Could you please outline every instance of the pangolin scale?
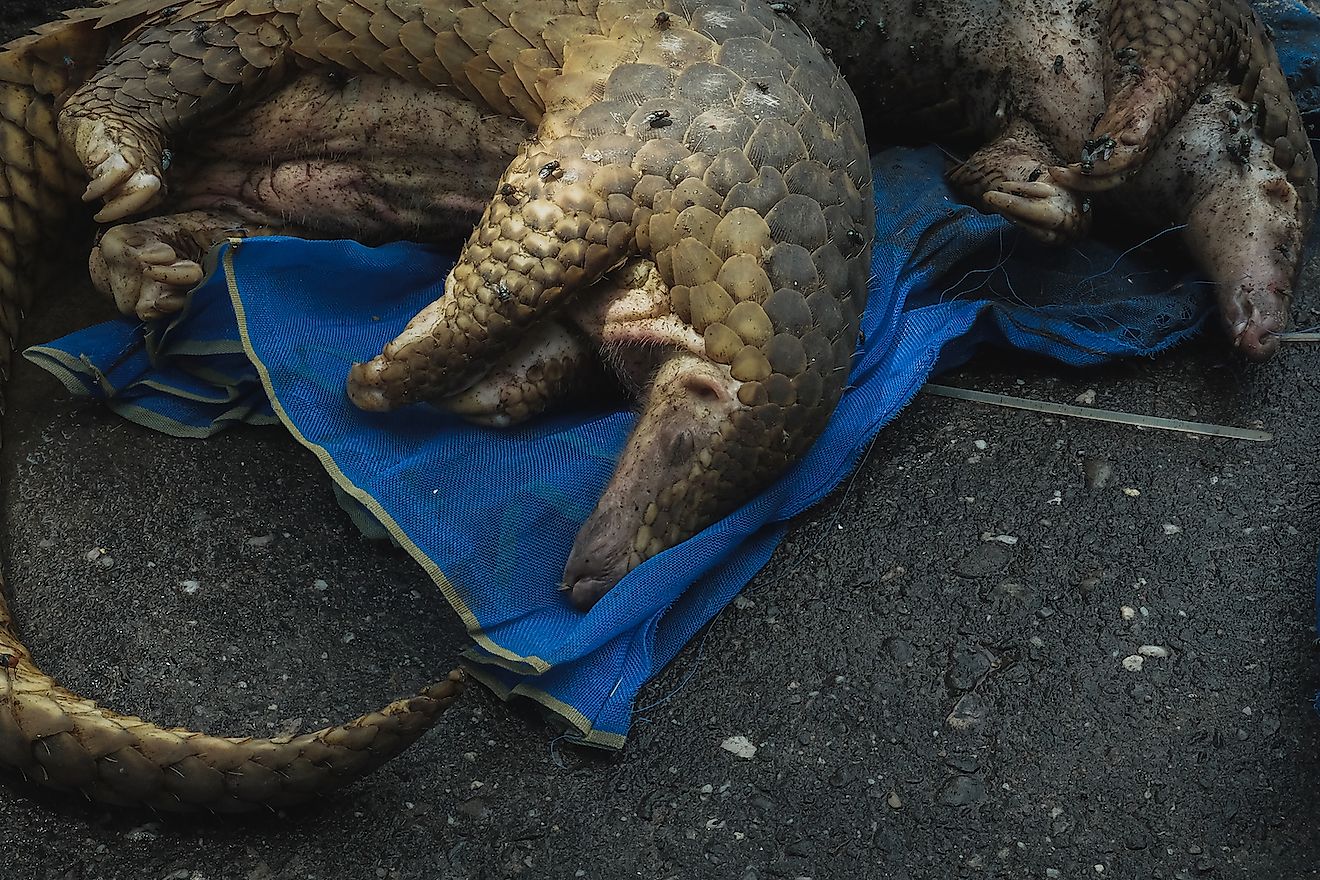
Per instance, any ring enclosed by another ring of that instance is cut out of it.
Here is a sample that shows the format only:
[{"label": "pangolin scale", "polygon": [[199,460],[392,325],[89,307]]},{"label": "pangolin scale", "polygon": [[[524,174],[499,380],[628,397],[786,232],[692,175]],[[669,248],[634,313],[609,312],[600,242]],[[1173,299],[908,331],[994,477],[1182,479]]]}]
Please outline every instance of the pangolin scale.
[{"label": "pangolin scale", "polygon": [[[128,313],[152,318],[175,310],[199,278],[202,253],[235,232],[385,240],[469,235],[442,299],[422,313],[375,359],[354,369],[347,391],[358,405],[374,410],[427,401],[484,422],[506,425],[538,414],[603,359],[644,398],[642,417],[606,493],[579,536],[564,576],[573,601],[586,608],[635,566],[709,525],[781,474],[817,437],[844,388],[864,304],[874,221],[868,141],[940,139],[969,146],[950,179],[969,202],[1012,219],[1043,240],[1063,243],[1087,232],[1091,203],[1160,224],[1185,223],[1187,244],[1217,287],[1225,324],[1237,348],[1256,358],[1272,353],[1316,202],[1316,164],[1264,28],[1242,0],[928,0],[818,0],[793,4],[725,0],[122,0],[71,13],[0,50],[0,360],[6,376],[19,322],[39,284],[43,255],[82,201],[100,203],[95,218],[108,226],[90,256],[92,280]],[[35,665],[0,598],[0,762],[34,781],[112,803],[223,811],[294,803],[341,786],[393,756],[429,727],[462,687],[459,674],[339,728],[278,740],[215,737],[118,715],[60,688]]]}]

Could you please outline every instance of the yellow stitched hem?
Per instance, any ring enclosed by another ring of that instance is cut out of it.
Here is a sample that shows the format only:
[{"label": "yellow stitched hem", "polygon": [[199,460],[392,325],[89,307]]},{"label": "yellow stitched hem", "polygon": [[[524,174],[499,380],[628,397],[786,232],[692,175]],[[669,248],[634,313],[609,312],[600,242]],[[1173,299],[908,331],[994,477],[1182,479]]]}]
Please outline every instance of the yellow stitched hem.
[{"label": "yellow stitched hem", "polygon": [[495,656],[526,664],[539,675],[551,668],[550,664],[536,656],[524,657],[497,644],[484,633],[474,614],[438,565],[417,546],[372,495],[355,485],[342,471],[324,448],[305,437],[292,422],[282,404],[275,394],[267,366],[255,354],[251,341],[244,305],[240,296],[233,264],[234,254],[243,239],[231,239],[224,249],[222,260],[227,288],[233,305],[243,346],[254,364],[274,410],[296,440],[312,452],[341,489],[364,505],[427,573],[459,615],[469,633],[482,648]]}]

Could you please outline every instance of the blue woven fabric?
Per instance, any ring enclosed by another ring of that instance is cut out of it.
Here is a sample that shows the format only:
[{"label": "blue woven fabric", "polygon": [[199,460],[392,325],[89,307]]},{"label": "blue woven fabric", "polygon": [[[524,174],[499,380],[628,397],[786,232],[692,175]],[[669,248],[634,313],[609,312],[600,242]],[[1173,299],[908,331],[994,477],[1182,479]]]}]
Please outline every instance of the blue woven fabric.
[{"label": "blue woven fabric", "polygon": [[985,344],[1012,346],[1079,367],[1162,350],[1197,332],[1206,311],[1203,286],[1169,268],[1168,254],[1124,253],[1095,242],[1064,250],[1040,249],[1008,224],[958,204],[943,182],[944,161],[939,151],[901,149],[875,155],[878,231],[863,342],[839,409],[810,453],[768,491],[698,536],[642,564],[585,615],[572,609],[556,587],[576,531],[595,505],[636,417],[630,411],[562,410],[511,431],[475,427],[424,406],[382,415],[357,412],[342,393],[348,367],[375,354],[421,307],[439,295],[454,254],[407,243],[371,249],[351,242],[254,239],[218,255],[219,265],[176,320],[147,328],[126,319],[91,328],[26,353],[79,392],[100,396],[128,418],[180,435],[203,436],[235,421],[282,422],[321,459],[360,522],[376,522],[423,565],[461,616],[475,641],[467,656],[475,675],[499,693],[535,698],[584,742],[617,748],[629,730],[636,693],[742,588],[776,548],[790,519],[828,495],[851,470],[867,445],[934,373],[960,363]]}]

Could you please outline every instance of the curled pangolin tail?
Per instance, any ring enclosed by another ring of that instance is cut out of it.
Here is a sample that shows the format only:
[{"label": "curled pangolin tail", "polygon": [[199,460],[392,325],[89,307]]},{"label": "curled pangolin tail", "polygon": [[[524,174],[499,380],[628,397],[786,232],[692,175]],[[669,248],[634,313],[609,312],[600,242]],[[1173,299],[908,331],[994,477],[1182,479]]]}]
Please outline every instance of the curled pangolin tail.
[{"label": "curled pangolin tail", "polygon": [[[116,714],[64,689],[39,669],[18,636],[0,584],[0,768],[14,769],[31,782],[112,804],[149,807],[158,810],[235,812],[265,806],[284,806],[311,799],[364,776],[402,751],[428,729],[463,689],[458,671],[421,692],[343,725],[291,738],[221,738],[182,729],[165,729],[135,717]],[[0,49],[0,331],[0,373],[7,378],[19,322],[35,288],[41,245],[61,237],[61,225],[74,214],[85,180],[76,163],[63,151],[55,128],[60,99],[99,63],[119,28],[97,28],[98,13],[89,9]]]}]

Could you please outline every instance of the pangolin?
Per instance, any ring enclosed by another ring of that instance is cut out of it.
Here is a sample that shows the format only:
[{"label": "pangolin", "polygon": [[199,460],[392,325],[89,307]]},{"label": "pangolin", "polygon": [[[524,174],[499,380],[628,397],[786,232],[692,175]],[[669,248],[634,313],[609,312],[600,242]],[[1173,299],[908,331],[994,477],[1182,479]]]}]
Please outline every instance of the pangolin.
[{"label": "pangolin", "polygon": [[[71,14],[0,51],[0,362],[7,368],[18,323],[36,290],[42,250],[86,201],[105,228],[89,258],[93,281],[127,313],[150,319],[174,311],[201,277],[202,254],[228,237],[274,233],[378,241],[468,236],[440,300],[422,312],[378,357],[353,369],[347,394],[368,410],[426,401],[491,424],[532,418],[604,362],[638,392],[643,412],[610,484],[580,533],[564,575],[571,601],[587,608],[634,566],[711,524],[783,472],[817,437],[844,388],[865,300],[875,222],[867,133],[873,143],[937,138],[966,151],[949,178],[971,204],[1005,215],[1045,241],[1066,242],[1086,233],[1093,204],[1153,224],[1176,224],[1216,290],[1233,344],[1252,358],[1272,353],[1316,202],[1316,165],[1266,32],[1243,0],[801,0],[116,0]],[[112,803],[224,811],[295,802],[344,784],[402,749],[431,724],[459,689],[460,675],[345,726],[282,740],[219,738],[114,714],[59,687],[36,667],[0,604],[0,762],[31,780]]]}]

